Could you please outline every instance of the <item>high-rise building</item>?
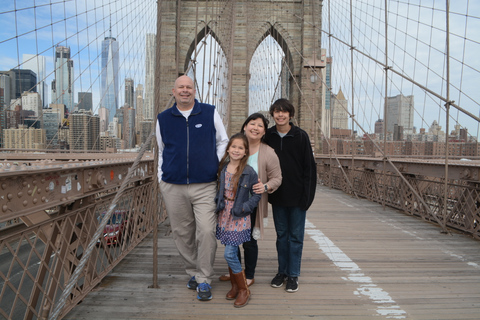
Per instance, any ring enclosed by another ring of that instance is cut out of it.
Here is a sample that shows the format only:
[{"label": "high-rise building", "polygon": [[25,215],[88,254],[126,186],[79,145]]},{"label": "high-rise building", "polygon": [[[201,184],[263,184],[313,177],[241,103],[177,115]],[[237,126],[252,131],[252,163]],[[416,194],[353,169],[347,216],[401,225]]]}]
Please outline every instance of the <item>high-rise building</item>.
[{"label": "high-rise building", "polygon": [[42,104],[40,96],[40,94],[36,92],[24,92],[21,97],[22,101],[22,110],[27,110],[34,111],[34,116],[37,117],[41,117],[42,111]]},{"label": "high-rise building", "polygon": [[387,105],[386,112],[387,110],[386,120],[386,124],[387,132],[393,133],[395,124],[399,126],[403,127],[404,134],[413,134],[413,127],[414,105],[414,95],[406,96],[401,94],[393,97],[387,97]]},{"label": "high-rise building", "polygon": [[114,117],[112,121],[109,123],[108,128],[108,135],[114,138],[117,138],[121,136],[118,132],[118,118]]},{"label": "high-rise building", "polygon": [[136,107],[136,128],[138,133],[140,130],[140,124],[143,120],[144,107],[143,90],[143,86],[142,84],[138,84],[135,91]]},{"label": "high-rise building", "polygon": [[4,129],[4,148],[29,149],[45,149],[45,141],[46,141],[44,129],[36,129],[32,127],[28,127],[25,125],[19,125],[19,129]]},{"label": "high-rise building", "polygon": [[57,110],[56,112],[60,113],[61,125],[64,125],[67,119],[65,118],[66,110],[66,106],[63,104],[50,104],[49,107],[49,109]]},{"label": "high-rise building", "polygon": [[11,79],[9,74],[7,73],[0,73],[0,87],[2,90],[1,97],[3,101],[4,105],[4,109],[2,110],[10,110],[10,102],[12,98],[11,91]]},{"label": "high-rise building", "polygon": [[44,109],[43,112],[43,127],[45,131],[46,135],[46,149],[57,149],[58,145],[59,135],[58,135],[61,122],[61,114],[59,109]]},{"label": "high-rise building", "polygon": [[46,57],[40,55],[30,54],[23,54],[22,59],[23,57],[23,63],[22,65],[24,69],[29,69],[36,73],[37,79],[36,87],[41,99],[42,103],[42,107],[45,108],[48,104],[48,86],[46,82]]},{"label": "high-rise building", "polygon": [[129,149],[130,148],[134,148],[136,143],[135,116],[135,109],[131,108],[126,105],[123,108],[123,138],[125,141],[125,148]]},{"label": "high-rise building", "polygon": [[7,71],[0,71],[0,74],[7,75],[9,77],[2,80],[2,85],[5,86],[8,78],[10,83],[9,86],[10,87],[9,94],[11,100],[21,98],[23,92],[37,92],[37,76],[35,72],[29,69],[14,69]]},{"label": "high-rise building", "polygon": [[154,81],[155,77],[154,73],[155,69],[155,58],[156,42],[156,38],[155,34],[146,34],[146,42],[145,75],[145,93],[143,115],[144,120],[152,120],[155,118],[154,91]]},{"label": "high-rise building", "polygon": [[375,129],[374,133],[377,134],[383,134],[384,132],[384,124],[383,119],[378,119],[375,123]]},{"label": "high-rise building", "polygon": [[348,102],[345,98],[341,88],[336,96],[336,99],[331,100],[331,104],[333,105],[332,122],[332,128],[341,129],[348,129],[348,118],[349,120],[348,111]]},{"label": "high-rise building", "polygon": [[130,78],[126,78],[125,81],[125,104],[132,108],[135,108],[135,103],[134,86],[134,80]]},{"label": "high-rise building", "polygon": [[92,111],[93,104],[92,97],[92,93],[90,92],[78,92],[78,99],[77,110],[83,109],[84,110],[88,110]]},{"label": "high-rise building", "polygon": [[119,74],[119,45],[115,38],[111,36],[105,38],[102,42],[101,77],[101,92],[100,107],[106,108],[109,112],[109,117],[107,123],[111,121],[118,108],[119,103],[118,101],[119,95],[118,97],[119,84],[118,80]]},{"label": "high-rise building", "polygon": [[57,46],[55,52],[55,78],[52,82],[51,86],[51,104],[64,104],[69,112],[72,112],[74,107],[74,79],[73,60],[70,59],[70,47]]},{"label": "high-rise building", "polygon": [[326,58],[326,62],[325,75],[326,73],[325,80],[326,84],[325,101],[325,109],[329,110],[332,109],[331,106],[331,99],[332,93],[330,89],[331,87],[331,79],[332,61],[332,57],[328,57]]},{"label": "high-rise building", "polygon": [[107,131],[109,124],[109,113],[110,113],[108,109],[104,107],[100,107],[98,114],[99,114],[100,120],[100,132],[104,132]]},{"label": "high-rise building", "polygon": [[75,150],[100,150],[100,120],[98,116],[92,115],[92,111],[80,110],[69,115],[70,131],[70,149]]}]

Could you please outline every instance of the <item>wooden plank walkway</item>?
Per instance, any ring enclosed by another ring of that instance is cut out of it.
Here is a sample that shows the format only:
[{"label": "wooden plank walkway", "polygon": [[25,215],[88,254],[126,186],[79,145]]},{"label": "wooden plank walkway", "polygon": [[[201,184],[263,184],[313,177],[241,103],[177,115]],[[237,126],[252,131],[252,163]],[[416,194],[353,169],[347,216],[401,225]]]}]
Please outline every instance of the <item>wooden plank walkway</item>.
[{"label": "wooden plank walkway", "polygon": [[[269,284],[277,269],[273,221],[270,216],[265,239],[259,242],[260,251],[255,284],[251,287],[252,295],[249,305],[243,308],[235,308],[224,296],[229,289],[229,282],[213,281],[213,300],[206,302],[196,301],[195,292],[186,288],[188,277],[184,272],[179,257],[165,225],[159,226],[159,289],[148,288],[152,283],[152,236],[147,238],[92,292],[64,318],[69,320],[126,319],[323,319],[480,319],[480,242],[462,234],[443,235],[438,227],[389,208],[384,210],[381,205],[364,200],[358,200],[338,191],[319,186],[314,203],[307,214],[306,232],[299,289],[298,293],[288,293],[282,288],[272,288]],[[218,276],[228,269],[223,257],[223,246],[219,245],[215,265]]]}]

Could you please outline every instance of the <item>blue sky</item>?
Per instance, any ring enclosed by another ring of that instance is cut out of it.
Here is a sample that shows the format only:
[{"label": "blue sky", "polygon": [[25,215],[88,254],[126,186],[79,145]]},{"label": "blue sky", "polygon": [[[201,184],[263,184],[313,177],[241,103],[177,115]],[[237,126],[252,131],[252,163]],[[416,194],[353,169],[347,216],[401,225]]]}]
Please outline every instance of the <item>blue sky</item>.
[{"label": "blue sky", "polygon": [[[156,3],[150,0],[77,0],[53,2],[49,0],[3,0],[0,19],[0,70],[7,70],[20,66],[23,53],[40,54],[46,57],[47,85],[51,85],[55,45],[69,45],[73,53],[75,82],[75,91],[93,91],[94,105],[99,101],[100,42],[111,33],[119,41],[121,54],[120,100],[123,101],[123,81],[127,76],[135,79],[135,85],[143,82],[145,33],[154,33],[156,29]],[[388,64],[406,76],[445,97],[445,1],[423,0],[396,1],[390,0],[389,4],[389,57]],[[354,46],[364,54],[355,54],[354,84],[356,89],[354,101],[356,117],[369,132],[373,131],[374,121],[383,116],[382,100],[384,77],[383,68],[372,60],[384,62],[383,17],[383,0],[356,0],[354,4]],[[450,40],[451,60],[451,100],[473,114],[479,115],[480,92],[478,88],[480,69],[480,32],[480,5],[479,1],[457,0],[452,2],[450,18],[451,34]],[[445,127],[445,113],[441,110],[442,102],[405,79],[390,73],[387,96],[394,96],[400,93],[415,95],[415,127],[428,127],[434,119]],[[327,48],[334,61],[332,80],[333,92],[337,93],[340,87],[351,104],[350,49],[330,38],[333,47],[329,47],[328,37],[322,33],[322,47]],[[323,3],[323,28],[328,32],[327,16],[329,4],[332,16],[331,32],[335,36],[349,44],[349,0],[327,1]],[[451,130],[455,120],[467,127],[471,135],[477,135],[478,122],[452,108],[453,119],[450,125]]]}]

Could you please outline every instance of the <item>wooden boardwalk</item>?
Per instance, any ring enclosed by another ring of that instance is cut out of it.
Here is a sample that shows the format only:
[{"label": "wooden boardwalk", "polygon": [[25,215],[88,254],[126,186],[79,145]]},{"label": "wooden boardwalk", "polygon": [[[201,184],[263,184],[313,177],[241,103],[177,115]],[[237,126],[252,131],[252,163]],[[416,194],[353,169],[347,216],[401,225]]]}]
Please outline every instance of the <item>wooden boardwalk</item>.
[{"label": "wooden boardwalk", "polygon": [[[480,319],[480,242],[462,234],[442,234],[438,227],[402,213],[365,200],[358,200],[338,191],[319,186],[314,203],[308,212],[299,291],[295,293],[288,293],[282,288],[272,288],[269,284],[277,269],[273,221],[270,216],[265,239],[259,242],[260,254],[250,302],[245,308],[235,308],[224,296],[229,289],[229,283],[221,282],[216,278],[213,283],[213,300],[206,302],[196,301],[195,292],[185,287],[188,280],[166,225],[159,226],[159,289],[148,288],[152,283],[152,237],[150,236],[122,261],[104,281],[64,318],[69,320],[126,319],[353,319]],[[223,246],[218,246],[215,268],[218,275],[228,270],[223,255]]]}]

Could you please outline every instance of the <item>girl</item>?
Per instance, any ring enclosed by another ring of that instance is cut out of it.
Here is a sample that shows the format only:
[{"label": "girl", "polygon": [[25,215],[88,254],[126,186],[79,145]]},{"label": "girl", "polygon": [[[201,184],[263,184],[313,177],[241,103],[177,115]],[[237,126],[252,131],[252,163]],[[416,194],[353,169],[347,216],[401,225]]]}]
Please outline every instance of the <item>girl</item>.
[{"label": "girl", "polygon": [[253,185],[258,182],[258,177],[253,168],[247,165],[249,150],[249,146],[247,138],[242,133],[238,133],[232,136],[227,146],[226,152],[221,161],[219,167],[219,178],[218,191],[215,199],[218,216],[218,221],[216,229],[216,236],[225,246],[224,256],[229,267],[230,279],[232,286],[231,290],[226,294],[226,299],[231,300],[235,299],[234,307],[242,307],[248,304],[250,293],[246,281],[245,274],[238,257],[239,245],[251,239],[251,220],[250,215],[257,205],[262,195],[253,193]]},{"label": "girl", "polygon": [[[252,233],[252,237],[250,241],[243,243],[244,254],[245,272],[248,287],[255,283],[254,276],[258,258],[258,247],[257,240],[263,238],[264,220],[268,215],[268,195],[275,191],[282,183],[282,175],[279,160],[274,150],[262,141],[268,127],[268,120],[260,113],[252,113],[245,121],[242,127],[242,132],[247,138],[249,145],[249,152],[248,163],[257,173],[259,178],[259,182],[253,186],[254,193],[262,195],[257,207],[251,215]],[[219,277],[220,281],[230,281],[230,277],[228,273]],[[239,251],[239,258],[241,261],[241,256]]]}]

